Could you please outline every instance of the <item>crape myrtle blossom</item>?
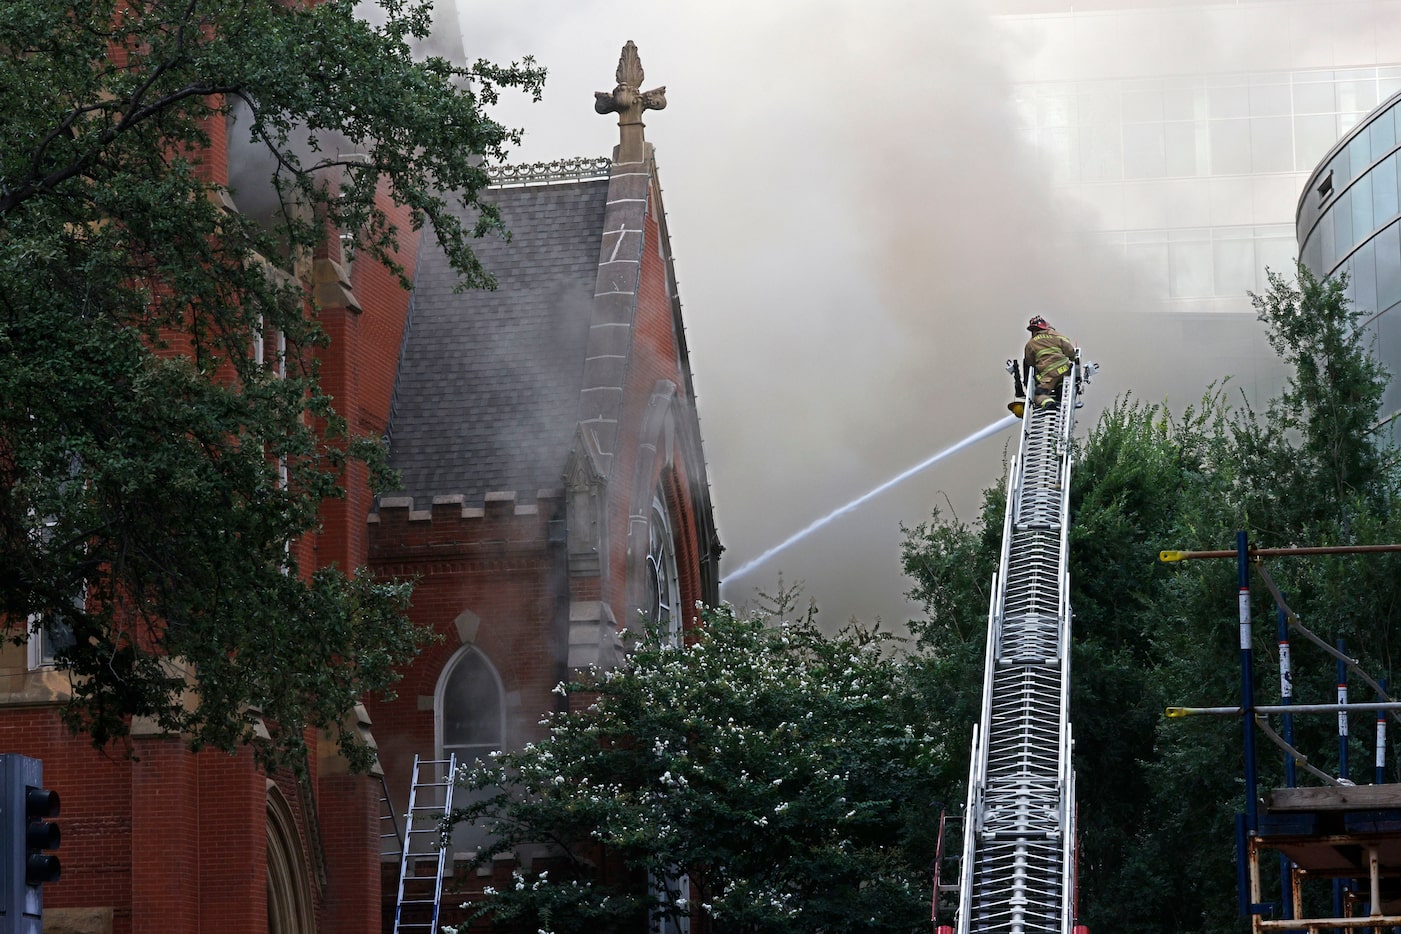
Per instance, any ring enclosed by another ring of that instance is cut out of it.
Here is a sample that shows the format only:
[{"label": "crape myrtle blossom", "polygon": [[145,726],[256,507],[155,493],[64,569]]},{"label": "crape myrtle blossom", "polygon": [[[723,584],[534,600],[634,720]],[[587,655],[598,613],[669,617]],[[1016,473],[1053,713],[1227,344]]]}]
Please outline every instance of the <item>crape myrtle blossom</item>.
[{"label": "crape myrtle blossom", "polygon": [[928,923],[928,877],[934,841],[928,827],[939,743],[904,656],[891,652],[889,635],[856,627],[825,637],[811,619],[777,624],[724,607],[710,611],[680,651],[666,648],[665,633],[640,636],[623,666],[562,687],[566,693],[587,692],[595,698],[589,708],[547,716],[548,737],[458,774],[474,803],[453,813],[450,823],[473,821],[493,836],[476,860],[483,865],[523,844],[549,843],[551,855],[520,871],[515,886],[486,890],[472,905],[474,916],[557,933],[638,930],[650,914],[722,919],[726,932],[913,931]]}]

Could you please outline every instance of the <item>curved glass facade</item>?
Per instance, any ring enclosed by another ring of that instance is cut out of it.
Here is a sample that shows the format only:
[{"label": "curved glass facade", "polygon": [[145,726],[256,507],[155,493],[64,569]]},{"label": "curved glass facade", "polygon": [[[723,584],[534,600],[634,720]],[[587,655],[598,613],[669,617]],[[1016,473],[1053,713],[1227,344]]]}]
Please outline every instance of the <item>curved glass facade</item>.
[{"label": "curved glass facade", "polygon": [[1348,296],[1363,313],[1369,347],[1393,376],[1384,398],[1382,416],[1390,421],[1393,440],[1397,438],[1397,416],[1401,414],[1401,352],[1401,201],[1398,196],[1398,142],[1401,138],[1401,93],[1397,93],[1368,114],[1328,152],[1308,181],[1296,208],[1296,233],[1302,264],[1315,275],[1323,278],[1345,272],[1349,275]]}]

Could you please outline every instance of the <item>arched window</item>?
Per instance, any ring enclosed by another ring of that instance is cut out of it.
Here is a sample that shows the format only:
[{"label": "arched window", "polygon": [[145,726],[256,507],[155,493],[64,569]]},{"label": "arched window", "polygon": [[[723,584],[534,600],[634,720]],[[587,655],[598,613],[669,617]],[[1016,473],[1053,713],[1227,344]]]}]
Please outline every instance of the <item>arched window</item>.
[{"label": "arched window", "polygon": [[504,736],[504,715],[503,690],[497,672],[481,651],[470,645],[464,647],[447,665],[440,679],[438,691],[438,740],[440,759],[455,754],[459,763],[470,763],[502,747]]},{"label": "arched window", "polygon": [[665,628],[673,642],[680,642],[682,628],[682,614],[679,607],[680,597],[674,542],[665,502],[659,494],[653,500],[649,524],[649,541],[646,565],[647,603],[645,607],[648,622]]},{"label": "arched window", "polygon": [[[480,759],[485,759],[491,752],[503,749],[505,744],[505,717],[504,692],[497,672],[483,652],[468,644],[449,661],[439,680],[435,705],[438,758],[444,760],[454,754],[459,765],[470,765]],[[476,827],[459,825],[454,832],[453,841],[454,851],[463,853],[475,851],[485,839],[485,832]],[[458,790],[455,805],[465,804],[464,793]]]},{"label": "arched window", "polygon": [[267,921],[269,934],[313,934],[315,927],[309,871],[302,853],[293,813],[278,788],[269,781],[267,806]]}]

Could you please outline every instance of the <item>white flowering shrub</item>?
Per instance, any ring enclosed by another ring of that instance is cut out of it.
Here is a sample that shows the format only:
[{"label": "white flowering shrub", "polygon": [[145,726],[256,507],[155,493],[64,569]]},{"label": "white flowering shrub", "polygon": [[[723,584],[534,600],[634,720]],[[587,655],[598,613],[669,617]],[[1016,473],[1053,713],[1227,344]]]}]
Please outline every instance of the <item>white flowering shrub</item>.
[{"label": "white flowering shrub", "polygon": [[[658,637],[643,638],[621,668],[563,688],[597,698],[583,710],[548,717],[549,738],[461,775],[460,784],[485,796],[452,818],[482,824],[496,842],[477,856],[482,865],[522,844],[550,843],[557,855],[518,875],[516,885],[489,891],[473,907],[476,917],[555,934],[645,930],[647,914],[688,912],[697,931],[762,932],[922,931],[928,926],[929,876],[938,813],[933,782],[942,745],[925,727],[933,718],[910,684],[906,663],[887,650],[888,635],[854,628],[826,637],[808,620],[777,625],[724,608],[706,612],[703,625],[683,650],[667,649]],[[689,891],[662,902],[649,880],[689,878]]]}]

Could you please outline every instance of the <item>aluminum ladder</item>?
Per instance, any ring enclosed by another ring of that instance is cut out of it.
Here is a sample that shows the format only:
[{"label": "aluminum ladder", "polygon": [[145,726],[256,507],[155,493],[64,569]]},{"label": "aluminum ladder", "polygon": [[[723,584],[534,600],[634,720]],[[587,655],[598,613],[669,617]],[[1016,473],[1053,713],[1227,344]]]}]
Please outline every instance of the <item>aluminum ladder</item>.
[{"label": "aluminum ladder", "polygon": [[444,869],[451,847],[443,838],[443,819],[451,812],[456,764],[455,754],[444,760],[427,760],[415,755],[401,856],[398,891],[395,911],[394,934],[413,932],[437,934]]},{"label": "aluminum ladder", "polygon": [[1082,372],[1078,354],[1056,407],[1037,409],[1028,402],[1021,423],[1020,450],[1011,467],[1001,555],[990,602],[982,710],[973,737],[958,896],[957,934],[1074,934],[1075,806],[1071,729],[1068,720],[1070,626],[1067,561],[1070,448]]}]

